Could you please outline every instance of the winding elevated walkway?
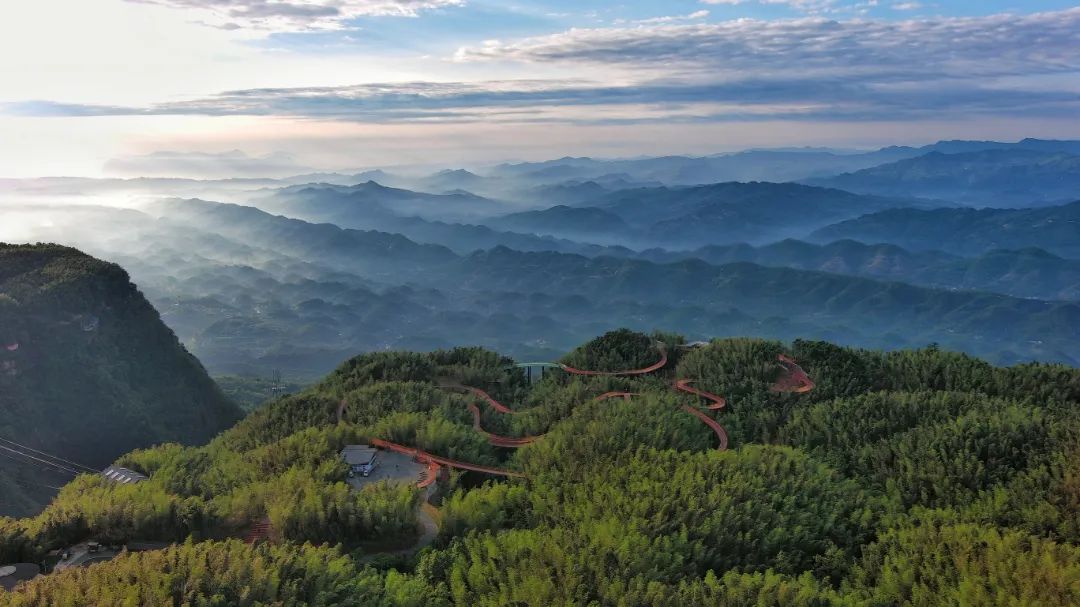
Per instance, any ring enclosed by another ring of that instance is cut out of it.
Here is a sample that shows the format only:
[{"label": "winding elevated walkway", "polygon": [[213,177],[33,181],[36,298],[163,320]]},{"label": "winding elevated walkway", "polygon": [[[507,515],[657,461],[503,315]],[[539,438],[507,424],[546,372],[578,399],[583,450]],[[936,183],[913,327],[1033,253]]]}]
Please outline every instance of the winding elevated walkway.
[{"label": "winding elevated walkway", "polygon": [[471,393],[479,397],[489,404],[496,412],[507,414],[516,414],[520,412],[514,410],[498,401],[484,390],[477,388],[454,383],[440,385],[442,389],[458,390]]},{"label": "winding elevated walkway", "polygon": [[705,413],[698,409],[687,405],[683,405],[683,410],[699,418],[704,423],[712,429],[719,439],[719,443],[718,450],[723,451],[728,448],[729,439],[725,428],[715,420]]},{"label": "winding elevated walkway", "polygon": [[594,398],[595,401],[601,401],[613,398],[621,398],[628,402],[633,397],[639,393],[635,393],[618,391],[610,391],[602,394]]},{"label": "winding elevated walkway", "polygon": [[770,389],[774,392],[781,392],[796,393],[800,394],[809,392],[815,388],[815,384],[804,371],[795,361],[780,353],[778,357],[779,364],[784,368],[784,373]]},{"label": "winding elevated walkway", "polygon": [[514,471],[469,463],[438,456],[419,449],[402,445],[381,439],[371,438],[370,444],[383,448],[414,457],[417,461],[430,465],[435,464],[452,468],[472,471],[507,477],[525,478],[525,474]]},{"label": "winding elevated walkway", "polygon": [[[419,449],[372,437],[370,444],[410,456],[428,466],[416,486],[427,487],[434,483],[442,466],[463,470],[514,478],[524,478],[524,474],[514,471],[469,463],[438,456]],[[618,371],[597,371],[577,369],[560,363],[521,363],[514,367],[536,367],[559,368],[573,375],[586,376],[633,376],[649,374],[664,368],[668,363],[667,349],[663,343],[657,343],[661,358],[654,364],[644,368]],[[771,388],[773,392],[807,393],[814,388],[815,384],[795,361],[782,354],[777,357],[785,372]],[[485,430],[482,426],[481,411],[477,405],[470,403],[468,407],[474,418],[473,428],[478,432],[484,434],[492,445],[511,448],[523,447],[536,441],[541,436],[511,437],[494,434]],[[681,378],[672,383],[674,390],[701,397],[710,403],[705,408],[709,411],[717,411],[727,408],[726,397],[690,386],[696,380]],[[502,414],[516,414],[521,413],[500,402],[482,389],[455,383],[443,383],[441,388],[467,392],[481,398],[494,410]],[[729,443],[729,437],[724,427],[706,412],[689,405],[683,405],[682,409],[698,418],[716,434],[719,440],[718,450],[727,450]],[[617,391],[610,391],[594,397],[595,402],[619,397],[628,402],[636,393]],[[338,422],[343,421],[346,404],[344,398],[339,405],[337,412]]]},{"label": "winding elevated walkway", "polygon": [[605,371],[585,370],[579,369],[565,365],[560,365],[563,370],[571,374],[585,376],[632,376],[648,374],[659,370],[666,366],[668,362],[668,358],[666,346],[662,342],[658,342],[657,347],[662,357],[655,363],[647,367],[636,369],[617,371]]},{"label": "winding elevated walkway", "polygon": [[477,432],[486,435],[490,444],[495,446],[513,448],[518,448],[534,442],[537,438],[531,436],[516,438],[518,437],[508,437],[492,433],[483,429],[481,423],[481,413],[479,408],[474,404],[470,403],[468,407],[474,418],[474,428]]},{"label": "winding elevated walkway", "polygon": [[692,387],[688,385],[696,380],[684,379],[680,379],[675,382],[674,386],[676,390],[696,395],[701,397],[711,402],[706,408],[710,410],[719,410],[725,408],[727,403],[724,397],[705,391]]}]

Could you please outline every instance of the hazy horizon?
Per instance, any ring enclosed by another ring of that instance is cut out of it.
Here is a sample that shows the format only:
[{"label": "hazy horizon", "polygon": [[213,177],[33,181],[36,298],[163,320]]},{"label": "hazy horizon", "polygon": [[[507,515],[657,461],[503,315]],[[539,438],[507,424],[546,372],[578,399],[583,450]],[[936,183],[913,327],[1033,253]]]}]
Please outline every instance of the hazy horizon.
[{"label": "hazy horizon", "polygon": [[337,170],[393,166],[474,166],[506,160],[541,160],[565,155],[611,157],[675,154],[700,155],[751,148],[818,146],[870,148],[958,139],[1080,138],[1080,52],[1080,9],[1072,2],[1048,0],[1017,5],[1003,1],[933,3],[849,0],[674,0],[666,3],[540,0],[514,5],[458,0],[302,0],[268,3],[249,0],[60,0],[48,3],[14,2],[0,28],[0,137],[11,143],[0,154],[4,177],[133,175],[109,167],[163,150],[212,155],[235,149],[261,162],[247,164],[253,174]]}]

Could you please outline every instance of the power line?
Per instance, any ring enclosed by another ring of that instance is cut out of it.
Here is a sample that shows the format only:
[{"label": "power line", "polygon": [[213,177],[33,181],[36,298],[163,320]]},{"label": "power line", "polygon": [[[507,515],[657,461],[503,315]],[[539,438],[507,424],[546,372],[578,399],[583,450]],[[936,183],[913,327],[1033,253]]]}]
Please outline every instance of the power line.
[{"label": "power line", "polygon": [[50,454],[16,442],[5,438],[0,437],[0,441],[8,443],[15,446],[20,449],[32,452],[63,463],[95,473],[100,472],[98,470],[67,459]]},{"label": "power line", "polygon": [[[59,474],[63,473],[70,474],[70,472],[63,471],[50,467],[43,466],[34,462],[26,461],[16,458],[6,453],[0,452],[0,457],[4,458],[21,467],[30,467],[38,471],[39,474]],[[21,479],[10,475],[9,479],[17,483],[21,482]],[[59,490],[61,488],[50,485],[40,484],[43,486]]]},{"label": "power line", "polygon": [[27,458],[35,461],[27,461],[15,458],[2,452],[0,454],[9,459],[23,465],[31,465],[43,470],[55,473],[60,472],[75,475],[79,475],[79,471],[45,460],[29,455],[2,445],[0,445],[0,450],[5,450],[23,458]]},{"label": "power line", "polygon": [[36,482],[18,478],[10,478],[11,481],[25,488],[29,488],[32,486],[43,487],[59,491],[62,490],[62,487],[58,487],[51,485]]},{"label": "power line", "polygon": [[46,473],[57,474],[57,470],[50,467],[43,466],[34,462],[18,459],[4,452],[0,452],[0,457],[7,459],[21,467],[29,467]]},{"label": "power line", "polygon": [[6,442],[24,450],[27,450],[38,454],[85,470],[89,472],[96,473],[100,472],[99,470],[50,454],[18,443],[9,439],[0,437],[0,441]]},{"label": "power line", "polygon": [[27,454],[0,444],[0,450],[4,450],[26,458],[32,459],[62,471],[75,475],[82,474],[79,470],[73,468],[69,468],[56,463]]}]

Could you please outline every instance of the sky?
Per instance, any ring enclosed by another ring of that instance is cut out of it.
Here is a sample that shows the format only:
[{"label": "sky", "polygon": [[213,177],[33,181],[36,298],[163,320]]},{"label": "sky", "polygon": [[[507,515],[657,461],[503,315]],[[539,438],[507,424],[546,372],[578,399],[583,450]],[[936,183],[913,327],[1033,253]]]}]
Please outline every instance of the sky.
[{"label": "sky", "polygon": [[617,157],[678,153],[705,154],[755,147],[825,146],[863,148],[954,139],[1080,138],[1080,3],[1051,0],[663,0],[5,0],[0,11],[0,176],[79,175],[193,175],[214,172],[250,176],[279,176],[312,170],[351,170],[408,165],[470,167],[500,161],[582,155]]}]

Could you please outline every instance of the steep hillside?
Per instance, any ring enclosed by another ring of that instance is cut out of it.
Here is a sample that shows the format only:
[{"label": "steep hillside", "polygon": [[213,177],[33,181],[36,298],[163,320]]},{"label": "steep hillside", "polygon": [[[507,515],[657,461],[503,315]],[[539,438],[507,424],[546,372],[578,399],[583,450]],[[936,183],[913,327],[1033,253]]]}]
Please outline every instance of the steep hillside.
[{"label": "steep hillside", "polygon": [[[0,562],[36,561],[48,550],[92,538],[119,543],[136,537],[175,543],[165,550],[123,555],[108,563],[56,572],[0,596],[3,605],[223,604],[434,606],[564,605],[870,607],[889,605],[989,604],[1071,606],[1080,602],[1075,578],[1080,555],[1080,509],[1075,498],[1080,372],[1063,366],[1032,365],[1004,368],[935,348],[887,353],[841,348],[825,342],[722,339],[690,346],[680,336],[620,330],[593,339],[558,361],[535,383],[495,352],[473,347],[429,353],[383,352],[355,356],[306,392],[270,402],[204,447],[168,445],[130,453],[118,461],[150,476],[137,486],[117,487],[88,476],[77,480],[38,518],[0,521]],[[387,483],[350,479],[338,451],[356,442],[383,445],[384,469],[415,468]],[[254,522],[263,532],[256,547],[239,542]],[[434,536],[417,535],[422,518],[435,524]]]},{"label": "steep hillside", "polygon": [[[165,441],[202,443],[240,417],[239,409],[224,397],[195,358],[186,352],[120,267],[97,260],[72,249],[53,245],[25,246],[0,245],[0,412],[0,437],[96,468],[103,467],[124,451]],[[45,470],[35,461],[4,451],[11,458],[0,460],[0,475],[21,486],[30,499],[5,491],[0,496],[0,513],[25,512],[51,494],[52,478],[39,476]]]}]

